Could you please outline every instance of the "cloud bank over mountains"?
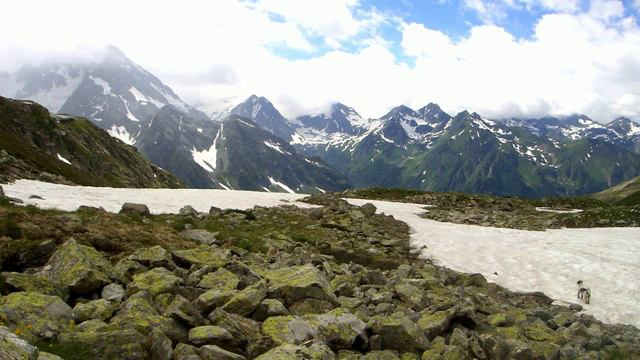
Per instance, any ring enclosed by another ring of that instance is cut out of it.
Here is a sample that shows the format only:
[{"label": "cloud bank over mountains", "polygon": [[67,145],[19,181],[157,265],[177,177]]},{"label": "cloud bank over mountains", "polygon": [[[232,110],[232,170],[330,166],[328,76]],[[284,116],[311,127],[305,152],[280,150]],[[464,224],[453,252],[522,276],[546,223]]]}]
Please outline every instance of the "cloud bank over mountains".
[{"label": "cloud bank over mountains", "polygon": [[[365,117],[379,117],[398,103],[416,107],[430,101],[439,103],[450,113],[470,108],[492,118],[586,113],[600,122],[622,115],[640,121],[640,28],[638,24],[639,2],[622,3],[616,0],[569,1],[549,0],[462,0],[459,5],[461,12],[473,11],[482,22],[469,25],[463,36],[449,34],[426,23],[408,19],[398,12],[361,0],[322,0],[192,1],[185,4],[151,1],[93,3],[71,0],[53,2],[28,0],[5,4],[8,17],[0,25],[0,31],[8,35],[0,38],[0,70],[11,71],[28,62],[59,61],[90,61],[107,44],[118,46],[131,58],[160,77],[186,100],[211,113],[253,93],[269,97],[288,116],[325,107],[329,102],[338,101],[354,107]],[[535,13],[528,37],[516,36],[508,24],[512,11]]]}]

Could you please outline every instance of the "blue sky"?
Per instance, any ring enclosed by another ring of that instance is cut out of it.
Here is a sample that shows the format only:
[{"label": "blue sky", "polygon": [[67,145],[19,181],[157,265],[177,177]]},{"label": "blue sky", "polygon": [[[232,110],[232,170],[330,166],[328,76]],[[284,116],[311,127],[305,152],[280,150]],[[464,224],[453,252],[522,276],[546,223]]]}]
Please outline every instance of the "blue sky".
[{"label": "blue sky", "polygon": [[[187,101],[200,106],[209,113],[230,106],[252,94],[267,96],[287,117],[321,110],[337,100],[353,107],[366,117],[377,117],[401,103],[416,108],[435,101],[451,114],[466,109],[490,117],[564,115],[582,112],[603,123],[621,115],[640,120],[640,53],[639,0],[215,0],[192,0],[187,5],[178,2],[149,0],[96,2],[81,0],[22,0],[7,3],[2,10],[15,15],[0,21],[0,32],[12,35],[0,37],[0,71],[12,71],[29,62],[66,61],[89,61],[107,45],[116,45],[133,60],[159,77]],[[51,19],[74,19],[58,22],[51,27]]]}]

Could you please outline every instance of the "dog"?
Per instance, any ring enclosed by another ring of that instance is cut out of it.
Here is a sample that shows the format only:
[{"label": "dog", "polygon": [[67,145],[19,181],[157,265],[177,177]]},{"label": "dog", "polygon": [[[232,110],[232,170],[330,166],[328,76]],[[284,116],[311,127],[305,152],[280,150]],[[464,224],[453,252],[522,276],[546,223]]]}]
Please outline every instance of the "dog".
[{"label": "dog", "polygon": [[589,304],[591,295],[590,289],[585,287],[583,282],[584,281],[581,280],[577,281],[578,289],[577,297],[581,300],[586,304]]}]

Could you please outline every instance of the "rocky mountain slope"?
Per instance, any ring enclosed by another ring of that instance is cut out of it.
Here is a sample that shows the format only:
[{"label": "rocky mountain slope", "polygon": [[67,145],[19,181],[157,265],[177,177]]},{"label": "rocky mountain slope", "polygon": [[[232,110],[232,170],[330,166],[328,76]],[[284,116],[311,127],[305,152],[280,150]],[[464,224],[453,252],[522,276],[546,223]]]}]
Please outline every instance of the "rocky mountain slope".
[{"label": "rocky mountain slope", "polygon": [[320,157],[345,175],[355,187],[377,186],[439,191],[455,191],[536,197],[581,195],[601,190],[640,174],[640,155],[620,144],[598,136],[570,137],[562,138],[545,134],[538,135],[524,127],[490,120],[475,113],[462,112],[453,117],[446,114],[436,104],[430,104],[418,111],[402,106],[395,108],[378,120],[372,120],[358,130],[356,135],[330,139],[325,142],[299,140],[294,143],[303,153]]},{"label": "rocky mountain slope", "polygon": [[640,176],[639,176],[598,193],[590,195],[594,198],[603,201],[620,205],[640,205]]},{"label": "rocky mountain slope", "polygon": [[117,48],[110,46],[96,60],[61,63],[47,63],[36,66],[24,66],[15,73],[0,77],[0,95],[11,98],[32,100],[41,104],[53,112],[88,118],[97,125],[130,145],[134,144],[142,128],[162,107],[169,104],[178,108],[195,118],[207,119],[206,115],[181,100],[173,91],[152,74],[133,62]]},{"label": "rocky mountain slope", "polygon": [[192,187],[206,188],[210,187],[283,192],[305,192],[338,191],[349,187],[347,180],[320,160],[310,158],[300,155],[286,142],[264,130],[250,120],[236,115],[231,115],[216,122],[192,118],[174,107],[166,106],[153,118],[148,128],[143,129],[137,145],[141,152],[157,165],[174,173]]},{"label": "rocky mountain slope", "polygon": [[167,172],[151,164],[138,153],[136,149],[114,138],[85,119],[53,114],[43,107],[30,101],[13,100],[0,97],[0,182],[8,182],[19,178],[38,179],[47,181],[97,186],[128,187],[182,187],[182,182]]},{"label": "rocky mountain slope", "polygon": [[[179,215],[148,215],[144,206],[126,205],[119,216],[88,208],[70,214],[0,205],[0,218],[5,219],[0,228],[0,255],[3,284],[0,300],[0,354],[9,359],[52,359],[54,354],[65,359],[261,359],[481,359],[634,358],[640,356],[640,331],[633,326],[607,325],[581,312],[581,305],[559,306],[542,293],[515,293],[488,282],[482,275],[458,273],[418,258],[408,245],[408,227],[389,216],[378,214],[373,204],[355,207],[333,197],[318,197],[308,200],[325,206],[315,209],[301,209],[290,206],[251,209],[246,211],[213,209],[206,215],[185,207]],[[22,246],[4,247],[8,241]]]}]

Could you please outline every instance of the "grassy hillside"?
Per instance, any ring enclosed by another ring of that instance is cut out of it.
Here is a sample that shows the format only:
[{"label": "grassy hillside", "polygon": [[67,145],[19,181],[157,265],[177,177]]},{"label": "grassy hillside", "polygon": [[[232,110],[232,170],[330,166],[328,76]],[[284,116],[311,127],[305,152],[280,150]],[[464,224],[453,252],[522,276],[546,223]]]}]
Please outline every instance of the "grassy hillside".
[{"label": "grassy hillside", "polygon": [[76,118],[50,114],[44,107],[29,101],[17,101],[0,97],[0,182],[6,182],[21,178],[25,178],[93,186],[130,187],[182,187],[182,183],[172,175],[150,163],[139,154],[134,147],[125,144],[83,118]]},{"label": "grassy hillside", "polygon": [[620,205],[640,205],[640,176],[617,185],[601,192],[596,193],[590,196],[596,199],[610,203],[614,203]]}]

